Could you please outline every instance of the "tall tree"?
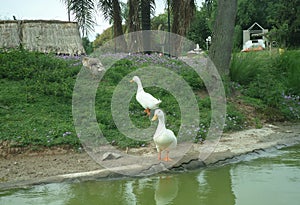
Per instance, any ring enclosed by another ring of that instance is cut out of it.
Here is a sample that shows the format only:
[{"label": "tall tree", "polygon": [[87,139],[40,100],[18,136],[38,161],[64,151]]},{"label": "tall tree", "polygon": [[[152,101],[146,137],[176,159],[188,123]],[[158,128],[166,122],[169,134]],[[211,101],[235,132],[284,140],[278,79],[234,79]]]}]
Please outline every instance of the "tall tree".
[{"label": "tall tree", "polygon": [[153,0],[141,0],[141,24],[143,32],[143,43],[144,51],[149,54],[151,50],[151,32],[148,31],[151,30],[151,8],[154,4],[155,5]]},{"label": "tall tree", "polygon": [[129,32],[134,32],[140,30],[140,0],[128,0],[129,13],[128,18],[128,24]]},{"label": "tall tree", "polygon": [[171,53],[171,55],[175,55],[176,56],[180,55],[180,51],[182,47],[181,43],[182,44],[180,36],[185,36],[189,28],[196,9],[195,1],[193,0],[188,1],[186,0],[172,0],[171,2],[171,6],[173,17],[172,32],[179,35],[178,38],[174,36],[174,39],[171,40],[174,42],[168,45],[172,45],[172,48],[169,48]]},{"label": "tall tree", "polygon": [[83,37],[87,36],[88,33],[94,30],[95,21],[94,17],[94,13],[95,9],[94,0],[62,0],[62,2],[67,6],[68,12],[68,17],[70,22],[70,12],[72,12],[75,16],[75,20],[78,22],[81,33]]},{"label": "tall tree", "polygon": [[206,9],[202,7],[203,8],[199,11],[196,11],[196,13],[194,17],[189,30],[186,36],[191,40],[196,43],[202,48],[206,48],[206,38],[211,35],[211,31],[209,27],[208,17],[208,13]]},{"label": "tall tree", "polygon": [[217,0],[217,12],[213,30],[212,35],[212,44],[209,51],[209,55],[211,59],[221,75],[229,75],[229,69],[233,44],[234,31],[235,21],[237,9],[237,0]]},{"label": "tall tree", "polygon": [[187,32],[193,17],[195,13],[196,9],[195,1],[193,0],[188,1],[184,0],[172,0],[171,3],[173,18],[172,32],[179,35],[184,36]]},{"label": "tall tree", "polygon": [[[128,5],[129,9],[128,14],[128,22],[127,20],[128,26],[128,31],[129,33],[138,31],[141,29],[140,18],[140,8],[141,0],[128,0]],[[131,52],[139,52],[142,47],[142,36],[138,35],[138,33],[133,33],[130,35],[129,44],[129,48]]]},{"label": "tall tree", "polygon": [[151,2],[148,0],[141,0],[141,18],[142,30],[151,30]]},{"label": "tall tree", "polygon": [[116,43],[117,47],[122,49],[123,51],[127,50],[127,44],[123,35],[124,34],[122,24],[121,9],[119,0],[99,0],[98,3],[98,7],[103,13],[105,19],[113,22],[113,29],[114,37],[117,42]]},{"label": "tall tree", "polygon": [[300,46],[300,17],[299,13],[300,9],[300,0],[291,0],[287,1],[283,0],[274,0],[269,2],[266,11],[268,15],[268,21],[274,29],[273,33],[276,40],[283,46]]}]

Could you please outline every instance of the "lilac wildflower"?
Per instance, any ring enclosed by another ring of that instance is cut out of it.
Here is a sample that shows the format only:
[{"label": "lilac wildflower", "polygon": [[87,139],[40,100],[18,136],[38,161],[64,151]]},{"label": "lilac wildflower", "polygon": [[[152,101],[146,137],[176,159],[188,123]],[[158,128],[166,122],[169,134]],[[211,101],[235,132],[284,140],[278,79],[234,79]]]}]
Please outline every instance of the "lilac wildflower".
[{"label": "lilac wildflower", "polygon": [[73,134],[70,132],[65,132],[64,134],[63,132],[63,137],[67,136],[68,135]]}]

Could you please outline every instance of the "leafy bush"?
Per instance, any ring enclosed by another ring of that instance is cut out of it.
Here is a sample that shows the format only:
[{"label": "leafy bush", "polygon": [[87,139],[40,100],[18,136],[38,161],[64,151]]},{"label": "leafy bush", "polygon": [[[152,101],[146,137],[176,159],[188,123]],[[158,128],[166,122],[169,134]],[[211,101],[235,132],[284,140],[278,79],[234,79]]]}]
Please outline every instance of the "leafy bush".
[{"label": "leafy bush", "polygon": [[224,131],[231,131],[242,130],[245,126],[245,118],[243,114],[239,111],[236,108],[232,103],[228,103],[227,106],[227,111],[225,124],[224,129]]},{"label": "leafy bush", "polygon": [[234,55],[231,66],[231,79],[242,84],[241,92],[247,97],[259,99],[266,106],[261,106],[263,111],[270,114],[270,112],[277,113],[276,119],[281,120],[285,118],[290,120],[299,119],[299,99],[296,97],[290,97],[299,95],[300,91],[300,85],[299,81],[300,77],[300,51],[286,51],[281,55],[277,53],[262,52],[244,53]]},{"label": "leafy bush", "polygon": [[270,57],[267,53],[259,53],[261,54],[253,53],[237,53],[239,54],[234,54],[231,62],[230,71],[230,76],[231,80],[238,83],[242,85],[247,85],[254,80],[254,78],[258,75],[259,75],[270,72],[269,71],[272,63],[272,59]]},{"label": "leafy bush", "polygon": [[285,88],[283,84],[276,79],[275,80],[273,75],[267,74],[269,75],[257,75],[257,77],[250,83],[248,87],[241,92],[246,95],[251,97],[256,98],[263,100],[266,105],[271,107],[278,108],[279,106],[282,102],[282,93],[284,92]]},{"label": "leafy bush", "polygon": [[277,63],[278,70],[281,72],[278,74],[284,77],[283,81],[288,89],[288,93],[289,92],[293,94],[300,95],[300,85],[299,81],[300,77],[300,50],[296,50],[292,51],[285,51],[280,57]]}]

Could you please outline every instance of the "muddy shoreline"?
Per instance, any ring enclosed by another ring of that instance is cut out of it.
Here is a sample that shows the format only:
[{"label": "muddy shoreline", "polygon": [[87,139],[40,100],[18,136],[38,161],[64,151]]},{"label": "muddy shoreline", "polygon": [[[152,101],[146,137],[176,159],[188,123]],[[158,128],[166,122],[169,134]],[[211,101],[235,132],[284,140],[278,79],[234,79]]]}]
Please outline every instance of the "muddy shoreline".
[{"label": "muddy shoreline", "polygon": [[[104,178],[125,177],[119,171],[128,170],[128,173],[138,173],[143,171],[137,162],[133,161],[130,166],[119,165],[117,160],[113,159],[109,163],[115,163],[114,171],[102,167],[97,163],[85,152],[79,153],[72,150],[59,149],[53,150],[49,149],[42,152],[18,154],[0,158],[0,190],[4,190],[14,188],[23,188],[38,184],[92,180]],[[266,125],[261,129],[252,129],[228,134],[224,134],[213,152],[204,160],[199,160],[199,153],[202,153],[205,148],[209,146],[209,141],[202,144],[194,144],[189,152],[182,157],[178,162],[165,170],[167,172],[190,170],[208,166],[217,166],[236,161],[242,161],[244,157],[250,154],[258,156],[271,149],[278,149],[300,143],[300,124],[292,125],[282,125],[278,126],[272,125]],[[149,146],[151,153],[154,149]],[[161,163],[156,165],[161,166]]]}]

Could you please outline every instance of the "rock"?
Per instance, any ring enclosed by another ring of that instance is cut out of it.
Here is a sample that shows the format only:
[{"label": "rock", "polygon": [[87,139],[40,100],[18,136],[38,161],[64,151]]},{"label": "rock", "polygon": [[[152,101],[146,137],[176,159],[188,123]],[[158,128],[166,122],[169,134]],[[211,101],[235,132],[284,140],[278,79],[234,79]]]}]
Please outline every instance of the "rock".
[{"label": "rock", "polygon": [[277,129],[279,129],[279,127],[271,124],[267,124],[266,126],[270,128]]},{"label": "rock", "polygon": [[110,152],[107,152],[103,154],[102,161],[116,159],[123,157],[119,154]]},{"label": "rock", "polygon": [[205,165],[205,163],[203,161],[199,160],[191,160],[190,162],[186,164],[182,164],[183,167],[188,170],[194,170],[199,168],[200,167],[204,167]]}]

